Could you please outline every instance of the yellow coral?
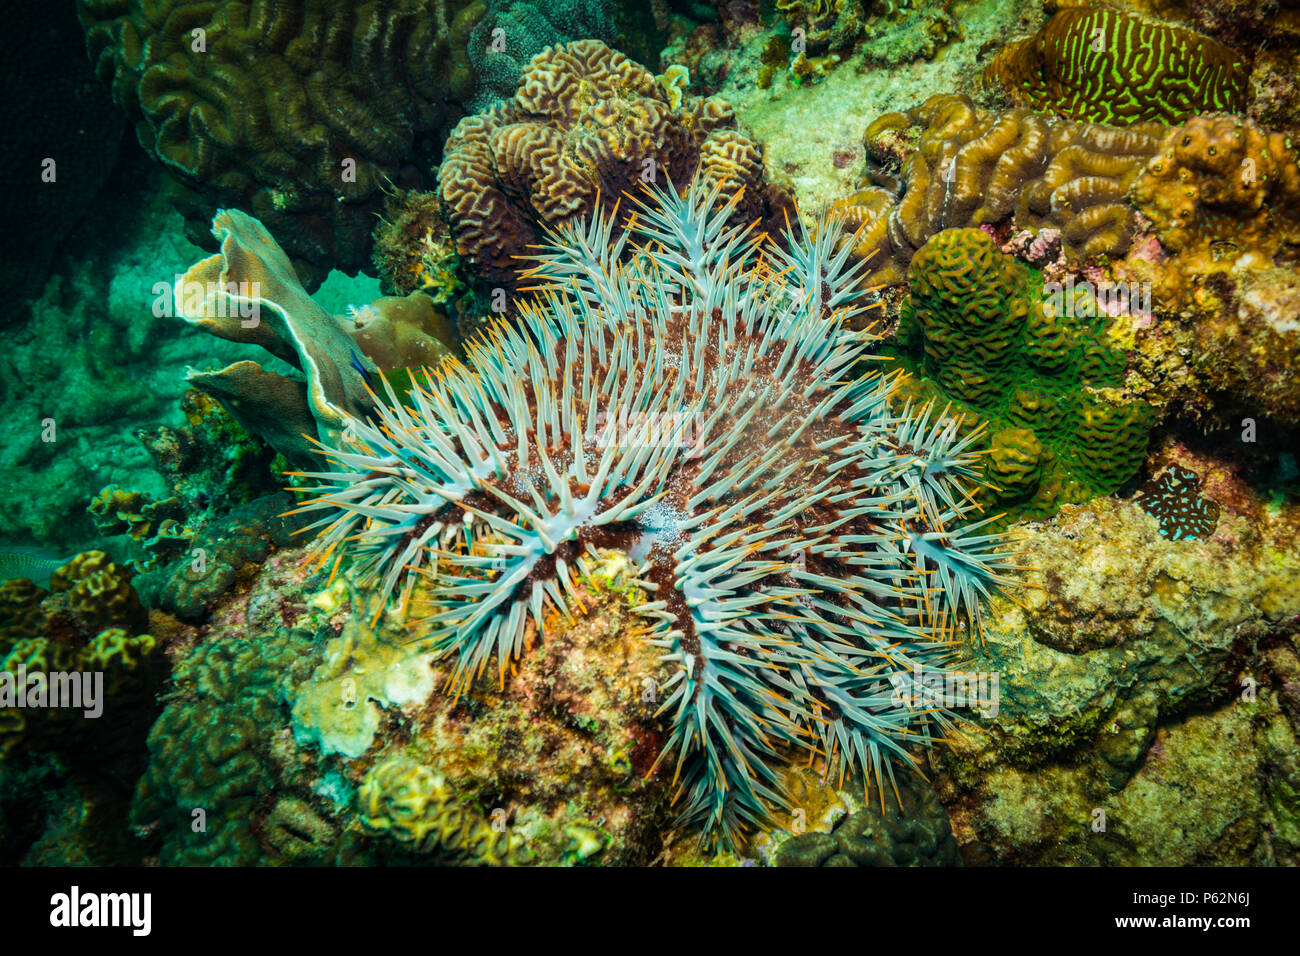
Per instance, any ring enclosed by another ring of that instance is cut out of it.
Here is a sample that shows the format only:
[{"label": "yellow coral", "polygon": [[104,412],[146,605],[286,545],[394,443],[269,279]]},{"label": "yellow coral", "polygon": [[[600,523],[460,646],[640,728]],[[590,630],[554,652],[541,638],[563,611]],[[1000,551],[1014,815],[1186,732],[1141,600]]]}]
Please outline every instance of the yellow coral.
[{"label": "yellow coral", "polygon": [[402,846],[420,853],[435,855],[449,862],[480,865],[516,865],[528,862],[529,856],[524,840],[504,826],[493,826],[477,811],[462,805],[442,774],[416,761],[403,757],[392,757],[374,766],[366,776],[358,793],[360,821],[368,833],[389,837]]},{"label": "yellow coral", "polygon": [[1131,193],[1135,205],[1151,222],[1164,248],[1177,254],[1183,267],[1196,272],[1218,271],[1212,263],[1223,258],[1220,243],[1231,248],[1234,257],[1248,251],[1269,262],[1284,245],[1300,244],[1300,171],[1295,144],[1287,135],[1262,129],[1253,121],[1224,116],[1203,116],[1170,130],[1133,185]]}]

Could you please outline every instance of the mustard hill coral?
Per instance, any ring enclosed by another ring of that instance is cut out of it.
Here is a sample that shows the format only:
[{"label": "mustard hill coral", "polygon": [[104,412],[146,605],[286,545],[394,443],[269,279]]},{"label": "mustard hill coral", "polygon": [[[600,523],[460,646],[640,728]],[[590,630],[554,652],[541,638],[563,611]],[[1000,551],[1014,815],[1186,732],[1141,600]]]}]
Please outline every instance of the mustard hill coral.
[{"label": "mustard hill coral", "polygon": [[785,192],[764,182],[760,147],[736,131],[732,109],[720,100],[686,96],[670,77],[666,85],[645,69],[597,40],[586,40],[549,48],[534,58],[525,71],[515,98],[505,105],[462,121],[448,139],[439,173],[439,191],[459,254],[484,281],[514,286],[524,262],[545,231],[607,211],[646,182],[688,184],[696,175],[745,193],[737,211],[738,221],[767,220],[778,230],[794,207]]},{"label": "mustard hill coral", "polygon": [[1018,109],[1002,113],[980,110],[965,96],[936,95],[914,110],[883,115],[870,124],[864,136],[869,174],[877,184],[834,204],[860,232],[855,238],[855,255],[867,260],[873,281],[900,282],[912,255],[935,233],[949,228],[1010,223],[1021,229],[1058,229],[1067,255],[1079,258],[1123,255],[1129,246],[1135,219],[1125,197],[1146,159],[1158,151],[1160,130],[1147,124],[1126,129],[1073,122]]},{"label": "mustard hill coral", "polygon": [[1242,112],[1249,97],[1249,72],[1242,58],[1216,41],[1187,30],[1114,9],[1073,6],[1058,11],[1037,34],[1004,48],[986,68],[985,76],[1000,83],[1016,102],[1042,112],[1058,113],[1076,120],[1121,125],[1153,120],[1173,124],[1205,111]]},{"label": "mustard hill coral", "polygon": [[988,424],[990,453],[984,469],[999,511],[1010,509],[1014,516],[1045,517],[1062,504],[1116,491],[1137,472],[1145,452],[1151,413],[1142,403],[1107,400],[1096,390],[1121,384],[1125,354],[1106,340],[1104,319],[1070,301],[1045,303],[1029,272],[999,251],[992,239],[980,229],[945,230],[932,238],[914,256],[908,276],[911,293],[903,304],[897,338],[921,375],[910,387],[923,399],[952,401],[959,415]]},{"label": "mustard hill coral", "polygon": [[1149,284],[1164,328],[1146,333],[1137,341],[1142,375],[1162,401],[1172,401],[1187,418],[1222,421],[1240,414],[1293,424],[1300,420],[1300,378],[1294,374],[1300,358],[1300,326],[1294,321],[1300,297],[1300,170],[1295,143],[1286,134],[1265,130],[1252,121],[1216,116],[1199,117],[1169,131],[1130,189],[1131,201],[1147,220],[1163,254],[1128,257],[1126,278]]},{"label": "mustard hill coral", "polygon": [[1224,116],[1196,117],[1168,132],[1132,184],[1131,200],[1150,222],[1164,249],[1174,254],[1182,271],[1202,273],[1215,270],[1213,263],[1233,255],[1251,254],[1269,263],[1284,250],[1292,256],[1300,246],[1300,155],[1297,143],[1286,133],[1265,130],[1253,121]]}]

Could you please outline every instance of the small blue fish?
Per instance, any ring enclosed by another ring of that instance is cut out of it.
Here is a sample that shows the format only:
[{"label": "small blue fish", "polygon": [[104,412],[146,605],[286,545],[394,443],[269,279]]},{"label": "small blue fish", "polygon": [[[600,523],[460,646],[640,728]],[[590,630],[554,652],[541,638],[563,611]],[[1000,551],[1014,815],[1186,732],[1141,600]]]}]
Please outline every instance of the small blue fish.
[{"label": "small blue fish", "polygon": [[370,375],[359,358],[355,350],[350,350],[351,360],[351,364],[354,369],[360,373],[368,387],[377,394],[379,394]]}]

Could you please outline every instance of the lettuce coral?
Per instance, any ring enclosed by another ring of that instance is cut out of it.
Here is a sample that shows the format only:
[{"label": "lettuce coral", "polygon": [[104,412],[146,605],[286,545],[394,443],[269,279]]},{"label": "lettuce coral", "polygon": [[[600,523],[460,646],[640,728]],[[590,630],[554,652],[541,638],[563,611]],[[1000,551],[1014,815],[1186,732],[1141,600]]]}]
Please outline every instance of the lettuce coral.
[{"label": "lettuce coral", "polygon": [[282,375],[245,359],[218,371],[190,372],[186,380],[218,400],[243,427],[262,438],[293,463],[313,460],[312,434],[324,440],[336,438],[345,414],[363,415],[372,404],[371,389],[383,372],[435,362],[456,348],[455,331],[424,293],[384,297],[345,316],[333,316],[314,302],[299,281],[287,255],[259,221],[237,210],[220,210],[213,219],[212,232],[220,241],[220,251],[196,263],[177,279],[173,291],[175,312],[190,324],[227,340],[257,345],[301,371],[301,378]]},{"label": "lettuce coral", "polygon": [[358,792],[359,816],[362,826],[369,833],[389,837],[402,846],[450,865],[514,865],[530,862],[531,856],[521,836],[503,826],[496,828],[478,811],[463,804],[442,774],[413,760],[396,756],[376,764],[365,777]]}]

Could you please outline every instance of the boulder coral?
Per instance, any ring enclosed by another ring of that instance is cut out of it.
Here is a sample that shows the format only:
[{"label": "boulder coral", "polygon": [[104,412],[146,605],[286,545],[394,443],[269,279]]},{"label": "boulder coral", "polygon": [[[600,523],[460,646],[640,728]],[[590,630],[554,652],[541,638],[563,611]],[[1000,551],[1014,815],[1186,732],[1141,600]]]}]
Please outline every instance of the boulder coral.
[{"label": "boulder coral", "polygon": [[1049,523],[1022,528],[1028,564],[1035,566],[1015,604],[995,598],[994,619],[971,667],[999,675],[1000,708],[946,752],[936,753],[938,787],[968,864],[1093,865],[1296,864],[1300,859],[1300,769],[1295,758],[1300,722],[1295,683],[1300,671],[1295,621],[1300,609],[1300,557],[1295,504],[1267,507],[1237,479],[1225,476],[1221,467],[1197,462],[1226,504],[1215,533],[1203,540],[1171,540],[1161,534],[1157,521],[1133,502],[1099,498],[1083,506],[1068,506]]}]

